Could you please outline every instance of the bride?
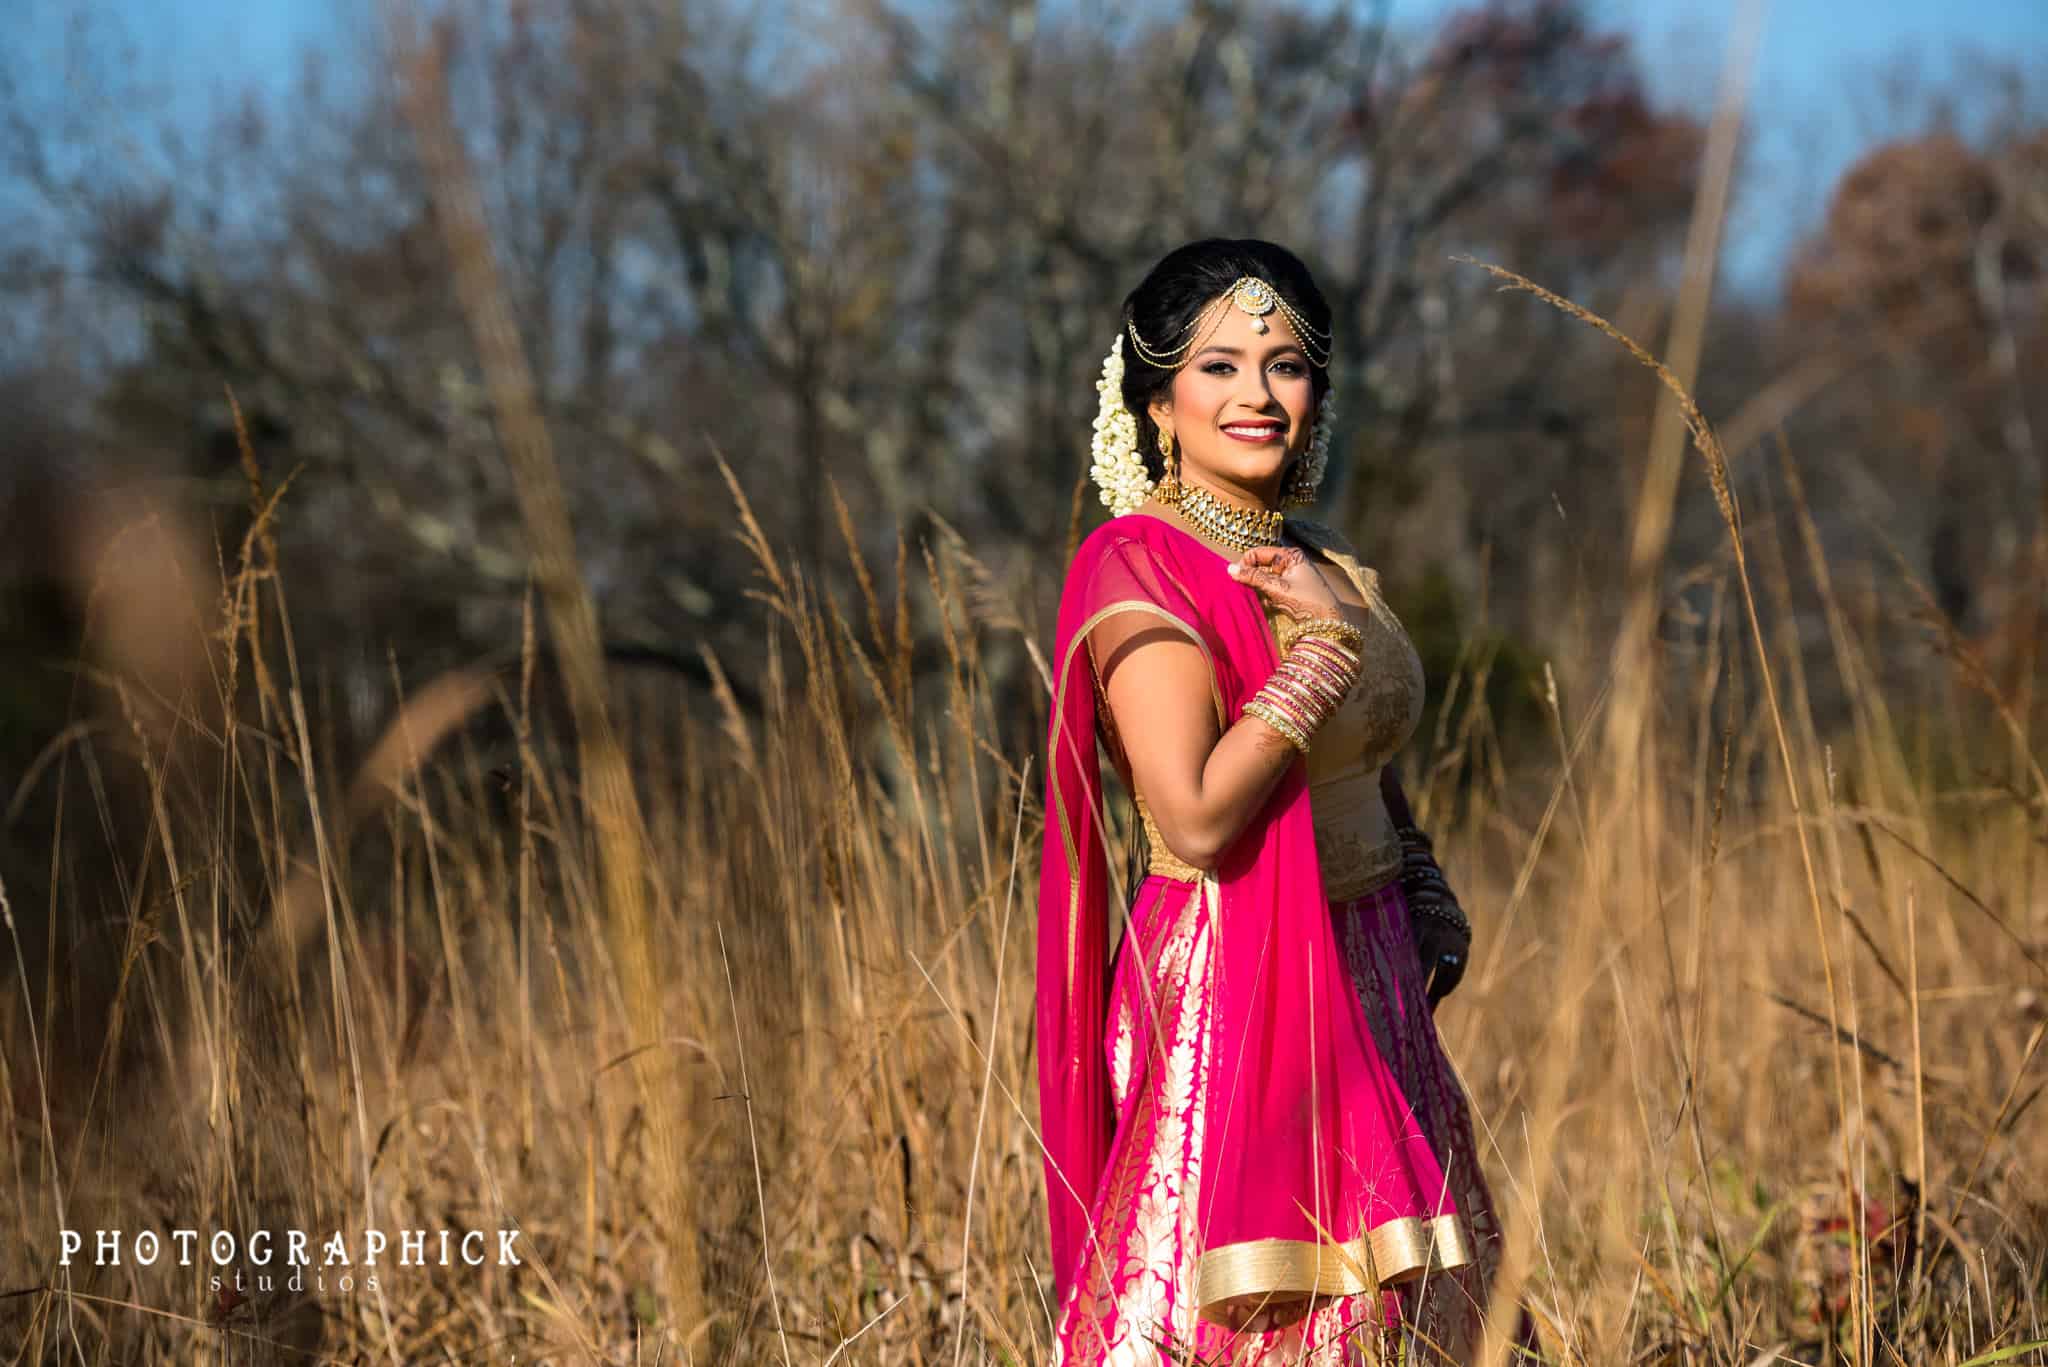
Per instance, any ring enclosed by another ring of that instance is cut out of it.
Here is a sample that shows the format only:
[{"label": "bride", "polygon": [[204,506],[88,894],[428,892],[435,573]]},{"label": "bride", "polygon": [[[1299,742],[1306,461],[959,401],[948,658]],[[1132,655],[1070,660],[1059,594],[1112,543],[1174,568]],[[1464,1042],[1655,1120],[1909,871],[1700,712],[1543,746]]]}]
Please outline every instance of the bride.
[{"label": "bride", "polygon": [[[1304,264],[1267,241],[1207,239],[1174,250],[1130,293],[1098,387],[1094,476],[1114,516],[1083,540],[1065,574],[1057,627],[1038,914],[1037,1030],[1059,1365],[1347,1363],[1472,1361],[1501,1244],[1464,1096],[1438,1043],[1431,1010],[1462,974],[1471,935],[1388,766],[1418,723],[1425,684],[1417,654],[1368,569],[1335,531],[1281,510],[1311,503],[1327,462],[1332,313]],[[1108,953],[1107,843],[1097,739],[1133,798],[1148,857],[1113,964]]]}]

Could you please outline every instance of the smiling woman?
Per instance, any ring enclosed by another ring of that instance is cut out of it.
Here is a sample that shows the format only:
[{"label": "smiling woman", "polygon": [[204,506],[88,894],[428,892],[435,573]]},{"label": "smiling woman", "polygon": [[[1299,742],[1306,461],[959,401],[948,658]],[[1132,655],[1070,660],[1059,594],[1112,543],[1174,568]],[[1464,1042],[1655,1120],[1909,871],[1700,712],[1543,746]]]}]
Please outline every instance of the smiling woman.
[{"label": "smiling woman", "polygon": [[[1464,1098],[1439,1044],[1431,1010],[1461,973],[1470,935],[1386,766],[1414,730],[1423,701],[1420,661],[1369,570],[1331,529],[1281,511],[1313,502],[1328,452],[1331,313],[1303,264],[1270,242],[1206,240],[1170,253],[1131,294],[1099,388],[1095,475],[1115,516],[1083,541],[1065,575],[1057,634],[1040,885],[1037,1035],[1060,1364],[1330,1364],[1474,1361],[1501,1245]],[[1132,797],[1150,862],[1110,965],[1099,739]]]}]

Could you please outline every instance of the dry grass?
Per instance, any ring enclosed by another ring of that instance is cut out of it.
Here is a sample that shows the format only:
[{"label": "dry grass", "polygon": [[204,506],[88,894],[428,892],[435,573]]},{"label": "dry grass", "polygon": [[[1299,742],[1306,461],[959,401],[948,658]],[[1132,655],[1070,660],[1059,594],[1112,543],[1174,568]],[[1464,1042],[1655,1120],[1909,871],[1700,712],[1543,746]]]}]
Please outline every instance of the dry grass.
[{"label": "dry grass", "polygon": [[[677,714],[672,691],[590,688],[589,659],[568,659],[576,727],[551,726],[537,696],[546,665],[531,618],[516,671],[418,687],[360,772],[344,780],[315,729],[259,486],[257,525],[223,575],[205,726],[76,727],[30,780],[99,791],[106,770],[133,770],[148,801],[139,839],[101,802],[101,831],[55,831],[53,842],[104,843],[126,914],[112,993],[83,1029],[30,974],[17,917],[4,1013],[9,1190],[0,1322],[22,1361],[1040,1363],[1048,1341],[1030,1031],[1039,718],[999,714],[997,680],[1043,680],[1036,628],[956,537],[898,555],[890,583],[848,550],[861,600],[840,604],[774,553],[728,472],[762,620],[763,707],[748,715],[719,680],[713,715]],[[1506,1290],[1536,1309],[1553,1362],[1960,1364],[2039,1360],[2048,1273],[2040,1048],[2048,1023],[2041,817],[2023,709],[1883,697],[1835,599],[1796,481],[1786,486],[1793,546],[1744,526],[1712,429],[1666,371],[1731,532],[1710,617],[1648,671],[1565,670],[1587,696],[1550,688],[1555,751],[1486,782],[1452,783],[1490,723],[1470,678],[1411,786],[1481,935],[1475,971],[1439,1021],[1472,1093],[1512,1243]],[[520,1229],[523,1267],[351,1269],[239,1298],[214,1290],[209,1266],[59,1266],[60,1230],[175,1229]],[[1823,735],[1788,637],[1795,555],[1820,595],[1851,720]],[[556,640],[587,653],[576,584],[542,584]],[[940,628],[942,656],[913,654],[912,617]],[[1623,740],[1603,720],[1618,707],[1646,722]],[[69,1065],[59,1035],[93,1044]]]}]

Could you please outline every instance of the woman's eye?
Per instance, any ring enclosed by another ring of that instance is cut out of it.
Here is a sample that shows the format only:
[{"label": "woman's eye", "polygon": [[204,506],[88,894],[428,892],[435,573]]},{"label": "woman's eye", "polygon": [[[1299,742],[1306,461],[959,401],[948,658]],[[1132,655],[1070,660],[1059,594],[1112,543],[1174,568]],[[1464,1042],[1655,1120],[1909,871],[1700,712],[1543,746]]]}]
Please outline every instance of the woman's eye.
[{"label": "woman's eye", "polygon": [[[1218,360],[1210,362],[1203,366],[1204,373],[1215,375],[1227,374],[1235,369],[1229,361]],[[1291,360],[1274,362],[1275,367],[1283,369],[1288,375],[1297,376],[1305,373],[1301,363]]]}]

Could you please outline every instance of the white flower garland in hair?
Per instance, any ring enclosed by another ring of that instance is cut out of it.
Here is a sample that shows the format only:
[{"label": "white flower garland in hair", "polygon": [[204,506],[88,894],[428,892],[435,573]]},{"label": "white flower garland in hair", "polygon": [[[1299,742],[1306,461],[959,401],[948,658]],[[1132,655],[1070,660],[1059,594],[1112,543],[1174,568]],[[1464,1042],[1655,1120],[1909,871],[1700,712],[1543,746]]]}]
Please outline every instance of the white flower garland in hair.
[{"label": "white flower garland in hair", "polygon": [[1122,400],[1124,369],[1121,329],[1103,364],[1102,373],[1096,384],[1099,397],[1098,413],[1093,424],[1091,475],[1099,488],[1101,501],[1118,517],[1134,511],[1148,499],[1154,486],[1137,451],[1137,421]]}]

